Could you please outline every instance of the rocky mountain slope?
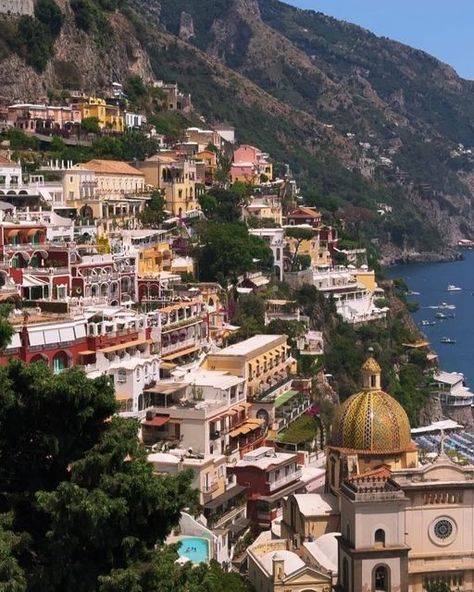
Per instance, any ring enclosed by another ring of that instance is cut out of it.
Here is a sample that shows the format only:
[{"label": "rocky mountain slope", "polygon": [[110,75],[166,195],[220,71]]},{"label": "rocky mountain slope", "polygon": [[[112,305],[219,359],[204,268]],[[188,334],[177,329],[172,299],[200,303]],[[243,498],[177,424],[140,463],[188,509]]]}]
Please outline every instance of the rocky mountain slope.
[{"label": "rocky mountain slope", "polygon": [[[25,64],[21,52],[11,53],[0,44],[0,80],[2,94],[10,98],[37,99],[53,90],[82,87],[90,91],[106,87],[114,80],[124,80],[131,72],[178,82],[209,122],[224,121],[236,124],[239,140],[257,143],[281,163],[289,163],[301,182],[309,201],[340,213],[367,238],[376,238],[393,259],[417,251],[437,251],[441,245],[474,235],[474,218],[471,205],[474,186],[474,161],[469,149],[474,145],[474,83],[460,79],[452,69],[424,53],[315,12],[296,9],[276,0],[126,0],[114,0],[119,9],[107,12],[113,0],[89,0],[106,13],[107,30],[85,31],[79,28],[69,0],[60,1],[65,19],[51,57],[42,73]],[[385,203],[386,215],[375,213]]]}]

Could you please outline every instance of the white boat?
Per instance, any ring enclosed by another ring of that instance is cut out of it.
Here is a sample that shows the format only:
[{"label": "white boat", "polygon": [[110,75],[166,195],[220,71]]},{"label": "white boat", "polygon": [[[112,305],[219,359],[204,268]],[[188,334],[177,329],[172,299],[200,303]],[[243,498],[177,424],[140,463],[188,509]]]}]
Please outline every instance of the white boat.
[{"label": "white boat", "polygon": [[447,291],[453,292],[451,291],[461,291],[462,289],[461,287],[451,284],[449,286],[448,284]]},{"label": "white boat", "polygon": [[443,337],[442,339],[441,337],[440,343],[445,344],[455,344],[456,342],[456,340],[447,337]]},{"label": "white boat", "polygon": [[420,294],[420,292],[416,291],[410,291],[409,293],[408,291],[408,296],[419,296]]},{"label": "white boat", "polygon": [[436,321],[422,320],[421,323],[422,326],[434,326],[436,323]]},{"label": "white boat", "polygon": [[442,302],[438,307],[438,309],[445,310],[454,310],[456,309],[456,305],[452,304],[449,304],[445,302]]}]

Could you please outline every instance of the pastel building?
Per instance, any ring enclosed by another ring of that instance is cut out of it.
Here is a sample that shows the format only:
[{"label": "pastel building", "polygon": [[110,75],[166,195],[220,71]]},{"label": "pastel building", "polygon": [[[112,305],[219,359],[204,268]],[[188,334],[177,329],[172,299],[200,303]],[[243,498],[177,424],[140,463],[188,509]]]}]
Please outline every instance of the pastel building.
[{"label": "pastel building", "polygon": [[147,184],[159,189],[163,189],[167,210],[174,216],[180,216],[185,213],[199,209],[196,192],[196,164],[194,160],[188,159],[180,159],[174,155],[157,154],[142,162],[137,165],[142,172]]},{"label": "pastel building", "polygon": [[208,356],[204,362],[206,369],[224,371],[246,379],[247,383],[247,393],[250,400],[262,398],[271,392],[275,392],[279,389],[286,390],[296,371],[296,361],[291,355],[286,335],[258,335],[251,338],[223,349]]},{"label": "pastel building", "polygon": [[18,103],[8,106],[7,122],[9,126],[19,129],[27,133],[37,133],[61,130],[72,130],[74,126],[80,124],[82,116],[80,108],[69,106],[55,106],[43,104]]},{"label": "pastel building", "polygon": [[264,175],[270,181],[273,177],[273,165],[268,161],[269,156],[256,147],[248,145],[242,145],[234,150],[233,161],[230,172],[232,182],[240,181],[245,183],[254,185],[260,183],[261,176]]}]

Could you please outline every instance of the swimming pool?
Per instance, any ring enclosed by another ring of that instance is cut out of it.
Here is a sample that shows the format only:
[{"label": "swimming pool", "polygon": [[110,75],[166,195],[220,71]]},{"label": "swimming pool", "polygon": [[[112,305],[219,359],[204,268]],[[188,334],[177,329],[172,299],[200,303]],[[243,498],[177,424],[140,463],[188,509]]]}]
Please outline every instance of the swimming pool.
[{"label": "swimming pool", "polygon": [[180,545],[178,552],[181,557],[186,557],[194,563],[207,563],[209,560],[209,544],[207,539],[198,537],[184,537],[179,540]]}]

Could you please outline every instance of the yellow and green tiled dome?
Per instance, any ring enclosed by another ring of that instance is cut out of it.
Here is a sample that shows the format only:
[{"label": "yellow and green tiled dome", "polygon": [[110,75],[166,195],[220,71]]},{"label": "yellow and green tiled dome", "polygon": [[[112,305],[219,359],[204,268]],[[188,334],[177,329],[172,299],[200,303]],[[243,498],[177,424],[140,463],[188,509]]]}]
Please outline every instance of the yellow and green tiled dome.
[{"label": "yellow and green tiled dome", "polygon": [[[406,412],[400,404],[392,397],[378,388],[367,388],[363,391],[353,395],[342,404],[336,414],[333,425],[331,439],[331,446],[336,447],[370,453],[387,453],[409,449],[411,443],[410,426]],[[380,368],[371,360],[362,367],[366,372],[379,374]]]}]

